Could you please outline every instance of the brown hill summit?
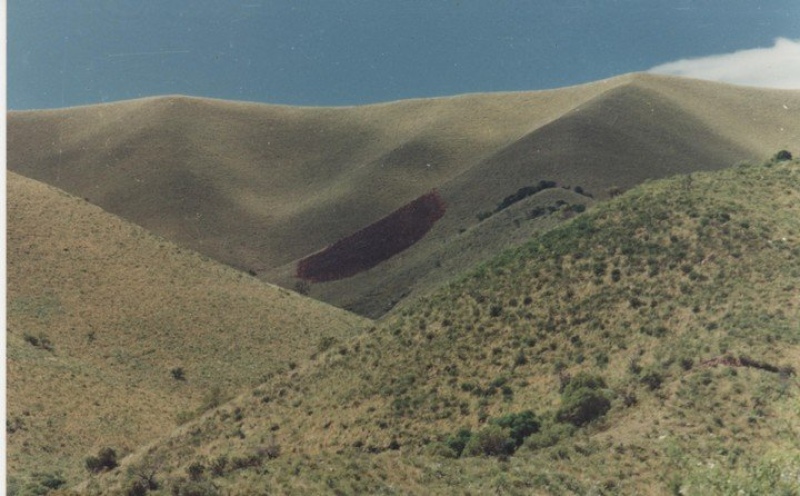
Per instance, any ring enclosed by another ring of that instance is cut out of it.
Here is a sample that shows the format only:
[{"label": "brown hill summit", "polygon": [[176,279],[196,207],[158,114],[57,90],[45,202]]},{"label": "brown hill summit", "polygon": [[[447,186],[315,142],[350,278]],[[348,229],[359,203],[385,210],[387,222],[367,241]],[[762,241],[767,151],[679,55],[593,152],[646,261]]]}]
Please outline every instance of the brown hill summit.
[{"label": "brown hill summit", "polygon": [[70,479],[85,473],[78,461],[105,446],[114,446],[121,455],[173,430],[177,424],[276,373],[285,371],[317,351],[320,341],[344,339],[360,332],[369,321],[341,310],[270,285],[155,236],[88,203],[42,183],[8,173],[8,349],[8,467],[11,475],[24,481],[33,471],[61,472]]},{"label": "brown hill summit", "polygon": [[[519,189],[547,179],[603,197],[611,186],[624,189],[645,180],[699,168],[715,169],[740,161],[760,158],[800,140],[800,92],[746,88],[661,76],[635,74],[564,89],[515,93],[476,94],[344,108],[301,108],[171,96],[57,110],[10,113],[8,119],[9,167],[16,172],[63,189],[181,245],[285,287],[296,286],[297,262],[381,220],[436,188],[448,211],[418,243],[386,261],[347,279],[312,284],[310,296],[371,316],[380,316],[405,296],[450,278],[469,264],[447,264],[447,252],[457,253],[471,263],[497,247],[515,243],[521,222],[529,232],[540,228],[520,209],[516,221],[489,229],[476,218]],[[585,202],[585,197],[569,194],[565,202]],[[483,235],[462,236],[477,228]]]}]

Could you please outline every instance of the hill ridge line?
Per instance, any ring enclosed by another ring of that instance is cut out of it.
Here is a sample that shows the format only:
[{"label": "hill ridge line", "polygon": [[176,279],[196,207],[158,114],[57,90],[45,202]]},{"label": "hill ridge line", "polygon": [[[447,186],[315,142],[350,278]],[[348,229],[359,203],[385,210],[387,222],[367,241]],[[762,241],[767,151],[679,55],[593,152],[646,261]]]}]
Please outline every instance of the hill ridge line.
[{"label": "hill ridge line", "polygon": [[488,97],[520,96],[542,94],[582,88],[595,85],[605,84],[624,85],[633,83],[638,78],[675,79],[675,76],[663,75],[655,75],[644,72],[634,72],[586,82],[560,87],[525,90],[477,91],[433,96],[413,97],[359,104],[337,105],[310,105],[275,103],[264,101],[239,100],[178,93],[159,94],[105,102],[89,103],[65,107],[34,109],[10,109],[7,113],[11,115],[58,112],[84,109],[94,107],[111,107],[131,104],[141,104],[162,101],[191,101],[199,103],[220,104],[229,104],[237,106],[244,106],[284,108],[315,111],[322,110],[341,110],[356,109],[368,107],[381,107],[407,103],[418,103]]}]

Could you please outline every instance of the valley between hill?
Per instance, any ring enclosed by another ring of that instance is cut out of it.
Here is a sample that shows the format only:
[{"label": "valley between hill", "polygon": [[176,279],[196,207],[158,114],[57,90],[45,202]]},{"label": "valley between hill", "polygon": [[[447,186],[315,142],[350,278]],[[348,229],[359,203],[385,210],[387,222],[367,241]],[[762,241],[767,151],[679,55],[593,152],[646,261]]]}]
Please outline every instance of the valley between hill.
[{"label": "valley between hill", "polygon": [[13,112],[8,116],[8,460],[10,494],[193,494],[792,494],[800,491],[800,435],[794,423],[800,404],[800,163],[785,152],[800,142],[800,92],[745,88],[636,73],[573,88],[539,92],[473,95],[345,108],[296,108],[171,96],[51,111]]},{"label": "valley between hill", "polygon": [[711,173],[695,173],[647,183],[575,217],[491,261],[350,339],[328,340],[311,357],[120,460],[121,466],[88,479],[76,490],[81,494],[133,494],[146,483],[149,494],[484,494],[676,494],[788,494],[799,489],[798,433],[793,422],[800,400],[796,370],[800,367],[800,244],[800,162],[771,161],[763,165],[742,165]]},{"label": "valley between hill", "polygon": [[[186,248],[289,289],[301,288],[312,297],[375,319],[411,295],[418,296],[455,277],[472,263],[548,227],[528,213],[550,204],[534,201],[527,212],[520,209],[513,224],[487,226],[479,219],[516,191],[546,180],[567,188],[578,188],[599,200],[646,180],[699,170],[719,169],[741,161],[759,160],[800,140],[800,92],[769,90],[642,74],[632,74],[579,86],[546,91],[466,95],[343,108],[301,108],[171,96],[49,111],[11,112],[8,117],[8,168],[24,176],[51,184]],[[299,262],[380,221],[436,188],[447,211],[425,236],[404,251],[350,277],[305,285],[297,278]],[[564,199],[571,204],[588,202],[586,195],[574,194]],[[470,264],[448,264],[451,253],[457,253]]]}]

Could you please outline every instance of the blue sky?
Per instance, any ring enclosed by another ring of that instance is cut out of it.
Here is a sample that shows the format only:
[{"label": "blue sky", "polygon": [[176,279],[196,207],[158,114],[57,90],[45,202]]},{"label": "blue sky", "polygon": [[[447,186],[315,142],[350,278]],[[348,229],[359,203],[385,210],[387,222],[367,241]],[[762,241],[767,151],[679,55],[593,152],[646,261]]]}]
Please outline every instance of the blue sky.
[{"label": "blue sky", "polygon": [[783,78],[782,86],[800,87],[800,1],[796,0],[291,0],[8,0],[8,105],[9,109],[52,108],[175,93],[227,99],[303,105],[345,105],[473,92],[545,89],[577,84],[629,72],[648,70],[765,86]]}]

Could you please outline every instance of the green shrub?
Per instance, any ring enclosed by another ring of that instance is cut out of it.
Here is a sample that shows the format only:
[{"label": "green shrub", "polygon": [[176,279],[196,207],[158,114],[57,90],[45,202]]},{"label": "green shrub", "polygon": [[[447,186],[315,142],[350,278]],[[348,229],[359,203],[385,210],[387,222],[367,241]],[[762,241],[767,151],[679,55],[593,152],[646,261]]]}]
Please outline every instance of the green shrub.
[{"label": "green shrub", "polygon": [[607,385],[602,377],[584,373],[580,373],[567,383],[562,393],[562,403],[555,417],[561,422],[568,422],[576,426],[582,426],[602,416],[610,409],[611,403],[607,393],[603,390]]},{"label": "green shrub", "polygon": [[92,473],[98,473],[107,470],[115,469],[118,465],[116,451],[109,447],[100,449],[98,456],[90,456],[85,459],[85,465],[87,470]]},{"label": "green shrub", "polygon": [[776,153],[773,157],[773,161],[777,162],[780,161],[785,161],[792,160],[792,155],[789,151],[785,150],[780,150],[780,151]]},{"label": "green shrub", "polygon": [[572,204],[569,208],[570,208],[570,210],[576,213],[581,213],[585,211],[587,207],[583,204]]},{"label": "green shrub", "polygon": [[525,439],[529,436],[539,431],[541,424],[532,411],[528,410],[518,413],[508,414],[490,421],[490,423],[509,430],[509,434],[514,443],[514,450],[522,445]]},{"label": "green shrub", "polygon": [[610,401],[604,392],[586,388],[582,388],[562,397],[562,404],[557,413],[558,420],[562,422],[568,422],[576,426],[582,426],[604,415],[610,408]]},{"label": "green shrub", "polygon": [[171,370],[170,372],[174,380],[182,381],[185,380],[185,373],[183,368],[181,367],[176,367],[172,369]]},{"label": "green shrub", "polygon": [[226,455],[221,455],[210,462],[210,470],[213,476],[217,477],[221,477],[225,475],[228,462]]},{"label": "green shrub", "polygon": [[463,428],[454,435],[450,436],[445,440],[444,444],[448,449],[452,450],[456,457],[461,456],[472,435],[471,429]]},{"label": "green shrub", "polygon": [[501,202],[497,204],[495,211],[498,212],[505,209],[518,202],[543,190],[556,187],[556,182],[547,180],[541,180],[538,185],[521,187],[517,192],[504,198]]},{"label": "green shrub", "polygon": [[552,421],[547,423],[537,432],[525,439],[524,445],[527,449],[536,450],[554,446],[563,439],[570,437],[576,429],[574,425],[566,423],[557,423]]},{"label": "green shrub", "polygon": [[449,436],[444,442],[429,444],[428,451],[431,455],[455,458],[462,456],[505,456],[513,454],[518,447],[522,445],[525,439],[538,431],[540,427],[540,422],[532,411],[528,410],[522,412],[508,414],[501,417],[489,420],[487,425],[477,433],[473,433],[467,428],[462,428],[456,434]]},{"label": "green shrub", "polygon": [[197,481],[202,480],[204,474],[206,469],[205,465],[199,462],[195,462],[187,467],[187,472],[189,476],[192,481]]},{"label": "green shrub", "polygon": [[52,473],[34,473],[27,484],[21,488],[15,485],[17,481],[9,480],[8,494],[35,495],[44,495],[49,493],[53,490],[63,487],[66,483],[66,479],[58,472]]},{"label": "green shrub", "polygon": [[515,447],[515,442],[510,436],[510,430],[495,424],[490,424],[471,436],[464,449],[463,454],[466,456],[497,456],[513,454]]},{"label": "green shrub", "polygon": [[640,382],[648,387],[652,391],[656,390],[660,388],[663,382],[664,378],[662,373],[656,370],[652,369],[648,369],[640,378]]},{"label": "green shrub", "polygon": [[35,347],[43,349],[47,351],[54,352],[54,346],[47,336],[43,333],[38,336],[33,335],[26,332],[23,336],[23,340]]}]

